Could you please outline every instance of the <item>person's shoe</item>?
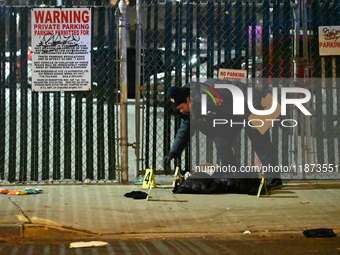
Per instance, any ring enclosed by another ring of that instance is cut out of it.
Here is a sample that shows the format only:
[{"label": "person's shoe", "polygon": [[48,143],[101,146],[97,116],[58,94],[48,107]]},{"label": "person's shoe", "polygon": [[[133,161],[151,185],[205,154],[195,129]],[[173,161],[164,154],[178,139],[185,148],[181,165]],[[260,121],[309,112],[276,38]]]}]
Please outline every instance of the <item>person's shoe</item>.
[{"label": "person's shoe", "polygon": [[273,178],[269,179],[266,179],[266,183],[267,189],[278,189],[282,187],[282,180],[279,178]]}]

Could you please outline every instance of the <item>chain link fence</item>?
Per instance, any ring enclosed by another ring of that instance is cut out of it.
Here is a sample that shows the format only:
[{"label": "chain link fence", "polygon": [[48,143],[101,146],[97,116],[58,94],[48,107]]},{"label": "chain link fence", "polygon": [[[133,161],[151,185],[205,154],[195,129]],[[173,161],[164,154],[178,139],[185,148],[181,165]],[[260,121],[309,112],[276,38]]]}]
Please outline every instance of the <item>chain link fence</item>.
[{"label": "chain link fence", "polygon": [[[171,85],[182,86],[192,81],[203,81],[207,78],[219,78],[219,68],[248,71],[245,83],[265,93],[275,87],[280,88],[293,86],[306,88],[312,92],[312,100],[306,106],[313,114],[312,118],[305,116],[296,108],[289,108],[287,115],[279,117],[281,121],[285,119],[295,119],[298,123],[297,127],[287,128],[275,124],[270,132],[280,166],[290,166],[290,171],[284,174],[284,178],[292,179],[309,178],[338,178],[339,152],[339,83],[336,79],[339,74],[338,57],[320,57],[318,46],[318,25],[337,25],[339,15],[339,3],[335,1],[302,1],[279,0],[275,1],[173,1],[144,1],[143,16],[144,47],[152,52],[146,56],[143,67],[145,78],[143,89],[145,105],[144,132],[145,167],[159,170],[159,174],[168,174],[170,169],[163,169],[162,158],[168,153],[179,124],[179,117],[169,103],[167,90]],[[207,140],[203,134],[191,142],[192,157],[197,165],[208,162],[217,163],[216,152],[211,141]],[[234,147],[235,155],[241,165],[253,165],[257,159],[252,150],[251,143],[242,130]],[[180,165],[182,170],[189,170],[189,148],[185,153],[170,166],[171,170]],[[324,164],[331,170],[326,173],[316,171],[315,165],[319,166]],[[202,146],[207,147],[203,156],[198,148]],[[321,80],[316,78],[330,78]]]},{"label": "chain link fence", "polygon": [[0,96],[0,182],[33,183],[39,182],[56,183],[81,182],[102,182],[119,180],[117,140],[119,107],[117,107],[119,88],[117,80],[119,76],[117,60],[117,26],[116,7],[92,7],[92,44],[91,55],[92,91],[48,92],[32,92],[31,87],[32,74],[31,69],[32,64],[31,57],[32,51],[30,47],[31,37],[31,8],[25,7],[12,7],[2,6],[0,10],[0,31],[1,35],[0,48],[1,71]]},{"label": "chain link fence", "polygon": [[[328,34],[319,31],[319,26],[339,26],[340,22],[340,3],[337,1],[311,1],[308,7],[309,27],[310,34],[304,38],[303,44],[311,50],[303,52],[303,56],[309,60],[309,63],[312,67],[312,77],[316,77],[312,89],[314,96],[314,109],[313,128],[314,147],[316,150],[315,161],[321,164],[331,164],[340,165],[340,83],[339,79],[340,75],[340,56],[320,56],[319,51],[319,35],[324,38]],[[335,35],[338,33],[335,27],[335,31],[330,31],[329,35]],[[317,177],[324,178],[318,174]]]},{"label": "chain link fence", "polygon": [[[146,168],[152,168],[159,174],[167,175],[178,165],[183,171],[190,168],[190,158],[194,158],[197,163],[217,162],[215,146],[201,134],[192,143],[192,156],[189,148],[167,169],[163,169],[162,160],[169,151],[181,119],[168,100],[167,90],[171,85],[183,86],[192,81],[203,81],[207,78],[218,78],[220,68],[246,71],[246,84],[267,93],[274,87],[303,86],[311,90],[312,98],[306,107],[312,112],[312,117],[305,117],[296,109],[290,108],[286,118],[296,119],[299,124],[293,128],[284,128],[275,124],[270,133],[280,165],[309,166],[313,164],[340,165],[339,116],[339,56],[319,56],[318,26],[339,25],[340,2],[328,0],[294,1],[289,0],[237,1],[165,1],[143,0],[140,10],[142,18],[142,32],[141,67],[136,64],[136,29],[135,22],[137,5],[131,0],[128,8],[129,36],[127,55],[128,96],[133,103],[136,95],[135,86],[136,68],[141,68],[141,86],[137,91],[141,96],[142,103],[141,118],[135,122],[141,127],[140,164],[137,174],[143,174]],[[60,1],[19,1],[0,1],[0,62],[1,66],[0,81],[0,182],[34,183],[49,182],[59,183],[93,181],[98,182],[120,181],[119,144],[119,92],[118,21],[119,15],[116,1],[61,1],[64,7],[90,6],[93,18],[91,63],[92,77],[92,92],[51,92],[37,93],[31,91],[30,7],[55,7]],[[251,143],[242,131],[234,146],[235,155],[241,165],[252,165],[256,162]],[[339,178],[335,173],[321,174],[311,170],[305,172],[292,171],[282,176],[289,179],[312,178]],[[206,146],[208,154],[202,155],[196,148]],[[300,80],[292,86],[291,78]]]}]

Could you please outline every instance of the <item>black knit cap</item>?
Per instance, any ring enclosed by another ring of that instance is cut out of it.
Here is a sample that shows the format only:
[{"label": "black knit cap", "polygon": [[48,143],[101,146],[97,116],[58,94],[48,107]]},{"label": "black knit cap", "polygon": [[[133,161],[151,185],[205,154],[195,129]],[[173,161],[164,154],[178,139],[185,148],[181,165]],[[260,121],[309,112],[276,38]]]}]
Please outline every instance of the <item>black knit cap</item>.
[{"label": "black knit cap", "polygon": [[190,89],[186,87],[182,87],[172,86],[168,89],[168,95],[170,99],[170,100],[173,104],[176,107],[181,104],[186,102],[186,98],[189,97],[190,93]]}]

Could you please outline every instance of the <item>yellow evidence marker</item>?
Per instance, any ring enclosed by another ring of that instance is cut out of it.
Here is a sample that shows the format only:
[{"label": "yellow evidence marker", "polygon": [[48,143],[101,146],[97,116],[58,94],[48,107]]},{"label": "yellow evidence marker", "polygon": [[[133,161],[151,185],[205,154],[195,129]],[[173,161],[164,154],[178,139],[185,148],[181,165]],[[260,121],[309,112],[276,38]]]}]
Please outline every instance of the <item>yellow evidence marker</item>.
[{"label": "yellow evidence marker", "polygon": [[183,182],[183,177],[180,172],[179,167],[176,167],[175,174],[174,172],[174,177],[173,181],[172,186],[175,187],[177,182],[180,184]]},{"label": "yellow evidence marker", "polygon": [[146,169],[146,171],[143,181],[142,188],[149,189],[150,187],[150,186],[154,188],[156,187],[156,184],[153,171],[152,169]]},{"label": "yellow evidence marker", "polygon": [[266,185],[265,178],[262,178],[261,181],[260,185],[258,190],[257,197],[260,197],[263,186],[264,186],[265,192],[268,197],[268,191]]}]

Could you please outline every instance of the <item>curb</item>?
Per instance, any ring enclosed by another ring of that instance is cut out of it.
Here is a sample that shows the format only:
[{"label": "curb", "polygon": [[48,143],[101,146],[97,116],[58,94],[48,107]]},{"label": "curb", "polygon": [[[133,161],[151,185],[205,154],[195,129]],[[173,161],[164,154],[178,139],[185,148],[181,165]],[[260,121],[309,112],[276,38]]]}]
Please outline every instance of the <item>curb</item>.
[{"label": "curb", "polygon": [[[0,241],[4,240],[7,241],[46,241],[51,242],[72,241],[113,240],[164,239],[189,238],[212,238],[217,239],[221,238],[236,239],[236,240],[243,239],[249,239],[284,238],[303,236],[301,230],[273,230],[268,232],[258,231],[260,232],[255,231],[251,233],[233,232],[227,232],[223,233],[215,232],[160,232],[152,233],[148,232],[122,233],[95,233],[64,227],[54,226],[43,224],[0,224]],[[334,231],[339,232],[339,228]]]},{"label": "curb", "polygon": [[37,224],[24,224],[23,227],[23,235],[22,237],[26,240],[37,240],[35,239],[44,240],[57,240],[68,239],[66,240],[78,239],[95,236],[96,234],[78,230],[61,227],[45,225]]},{"label": "curb", "polygon": [[63,227],[52,226],[39,224],[0,224],[0,239],[11,240],[23,240],[27,241],[32,240],[69,240],[86,238],[90,238],[96,236],[97,234],[85,232],[85,231],[76,230]]},{"label": "curb", "polygon": [[7,239],[17,239],[22,237],[23,235],[23,225],[21,224],[0,224],[0,238]]}]

